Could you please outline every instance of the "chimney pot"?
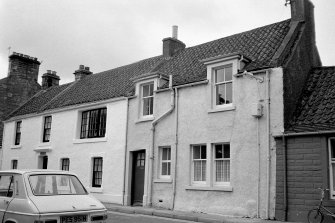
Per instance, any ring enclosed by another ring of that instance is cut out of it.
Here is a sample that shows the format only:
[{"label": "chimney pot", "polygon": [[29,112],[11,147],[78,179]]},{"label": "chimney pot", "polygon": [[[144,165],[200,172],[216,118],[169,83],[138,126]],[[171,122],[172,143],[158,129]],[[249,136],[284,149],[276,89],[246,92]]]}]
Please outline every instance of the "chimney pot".
[{"label": "chimney pot", "polygon": [[51,70],[47,70],[47,73],[50,74],[51,74]]},{"label": "chimney pot", "polygon": [[89,67],[85,67],[85,70],[89,71],[91,69]]},{"label": "chimney pot", "polygon": [[52,74],[55,75],[56,75],[57,72],[56,71],[52,71]]},{"label": "chimney pot", "polygon": [[172,38],[177,39],[178,39],[178,27],[179,26],[175,25],[173,26],[172,27]]},{"label": "chimney pot", "polygon": [[84,70],[85,66],[83,65],[79,65],[79,69],[82,70]]}]

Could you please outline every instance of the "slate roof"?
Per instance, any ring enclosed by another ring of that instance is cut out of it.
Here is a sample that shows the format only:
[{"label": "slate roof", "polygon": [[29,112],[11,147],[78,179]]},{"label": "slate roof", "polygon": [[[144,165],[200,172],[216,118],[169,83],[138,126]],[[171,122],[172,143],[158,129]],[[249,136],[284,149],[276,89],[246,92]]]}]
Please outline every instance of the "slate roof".
[{"label": "slate roof", "polygon": [[250,71],[264,68],[280,66],[272,59],[283,42],[290,28],[290,19],[251,30],[195,46],[186,48],[180,51],[170,58],[165,58],[161,56],[152,57],[141,61],[92,75],[73,83],[52,88],[37,95],[29,101],[20,109],[11,114],[10,117],[40,112],[52,109],[61,108],[73,105],[99,101],[124,96],[129,96],[134,94],[134,84],[131,78],[147,73],[154,72],[159,72],[168,75],[173,74],[173,86],[205,80],[207,79],[206,71],[206,67],[201,60],[222,55],[228,55],[234,53],[239,53],[251,59],[251,62],[244,68]]},{"label": "slate roof", "polygon": [[324,131],[335,130],[335,67],[319,67],[313,69],[310,73],[304,89],[302,95],[301,99],[296,109],[293,121],[291,122],[287,132],[311,132]]}]

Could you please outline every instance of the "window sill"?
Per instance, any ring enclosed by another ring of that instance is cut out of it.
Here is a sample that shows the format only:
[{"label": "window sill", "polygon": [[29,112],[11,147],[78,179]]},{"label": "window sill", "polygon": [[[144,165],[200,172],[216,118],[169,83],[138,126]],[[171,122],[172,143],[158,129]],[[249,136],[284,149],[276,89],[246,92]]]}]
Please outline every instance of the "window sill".
[{"label": "window sill", "polygon": [[92,193],[103,193],[103,188],[102,187],[100,188],[91,187],[90,189],[89,187],[89,191]]},{"label": "window sill", "polygon": [[234,189],[230,186],[216,186],[212,187],[204,186],[187,186],[186,185],[185,190],[191,190],[208,191],[221,191],[232,192],[233,190]]},{"label": "window sill", "polygon": [[73,144],[89,143],[105,142],[107,141],[107,137],[104,137],[100,138],[89,138],[79,139],[75,139],[73,140]]},{"label": "window sill", "polygon": [[219,106],[209,110],[208,113],[214,113],[218,112],[231,111],[236,109],[235,105],[228,105],[224,106],[221,106],[223,107]]},{"label": "window sill", "polygon": [[12,144],[11,149],[21,149],[23,147],[20,145],[13,145]]},{"label": "window sill", "polygon": [[143,122],[153,121],[154,120],[154,116],[149,116],[147,117],[142,117],[138,119],[135,123],[135,124]]},{"label": "window sill", "polygon": [[153,181],[155,182],[153,183],[172,183],[172,179],[157,179]]}]

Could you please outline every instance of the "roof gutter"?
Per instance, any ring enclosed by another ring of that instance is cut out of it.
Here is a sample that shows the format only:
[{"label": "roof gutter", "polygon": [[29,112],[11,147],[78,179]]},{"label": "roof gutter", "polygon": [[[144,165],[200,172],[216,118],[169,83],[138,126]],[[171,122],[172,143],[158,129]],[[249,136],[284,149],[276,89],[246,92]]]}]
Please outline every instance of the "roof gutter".
[{"label": "roof gutter", "polygon": [[274,138],[280,138],[284,136],[287,137],[303,136],[316,135],[331,134],[335,134],[335,130],[330,130],[326,131],[321,131],[309,132],[293,133],[286,133],[278,135],[273,135]]}]

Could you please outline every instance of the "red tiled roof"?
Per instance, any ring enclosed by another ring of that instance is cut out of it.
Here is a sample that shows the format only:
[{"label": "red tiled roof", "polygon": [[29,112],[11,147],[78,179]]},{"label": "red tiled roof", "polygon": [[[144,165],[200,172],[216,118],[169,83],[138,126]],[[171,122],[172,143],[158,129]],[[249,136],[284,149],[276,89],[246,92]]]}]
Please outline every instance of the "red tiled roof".
[{"label": "red tiled roof", "polygon": [[335,130],[335,67],[321,67],[317,68],[314,68],[310,73],[297,108],[295,112],[294,118],[289,127],[287,132],[311,132],[324,131]]},{"label": "red tiled roof", "polygon": [[200,81],[206,79],[206,66],[200,60],[221,55],[226,55],[238,52],[252,60],[245,68],[250,71],[263,68],[279,66],[273,59],[276,52],[281,45],[290,28],[290,19],[280,22],[237,34],[195,46],[186,48],[170,58],[165,58],[162,56],[157,56],[124,66],[99,73],[91,75],[79,81],[53,88],[47,91],[44,91],[34,97],[18,110],[9,117],[33,113],[74,105],[104,100],[124,96],[129,96],[134,94],[134,85],[130,78],[150,72],[159,72],[168,75],[173,75],[173,86]]}]

